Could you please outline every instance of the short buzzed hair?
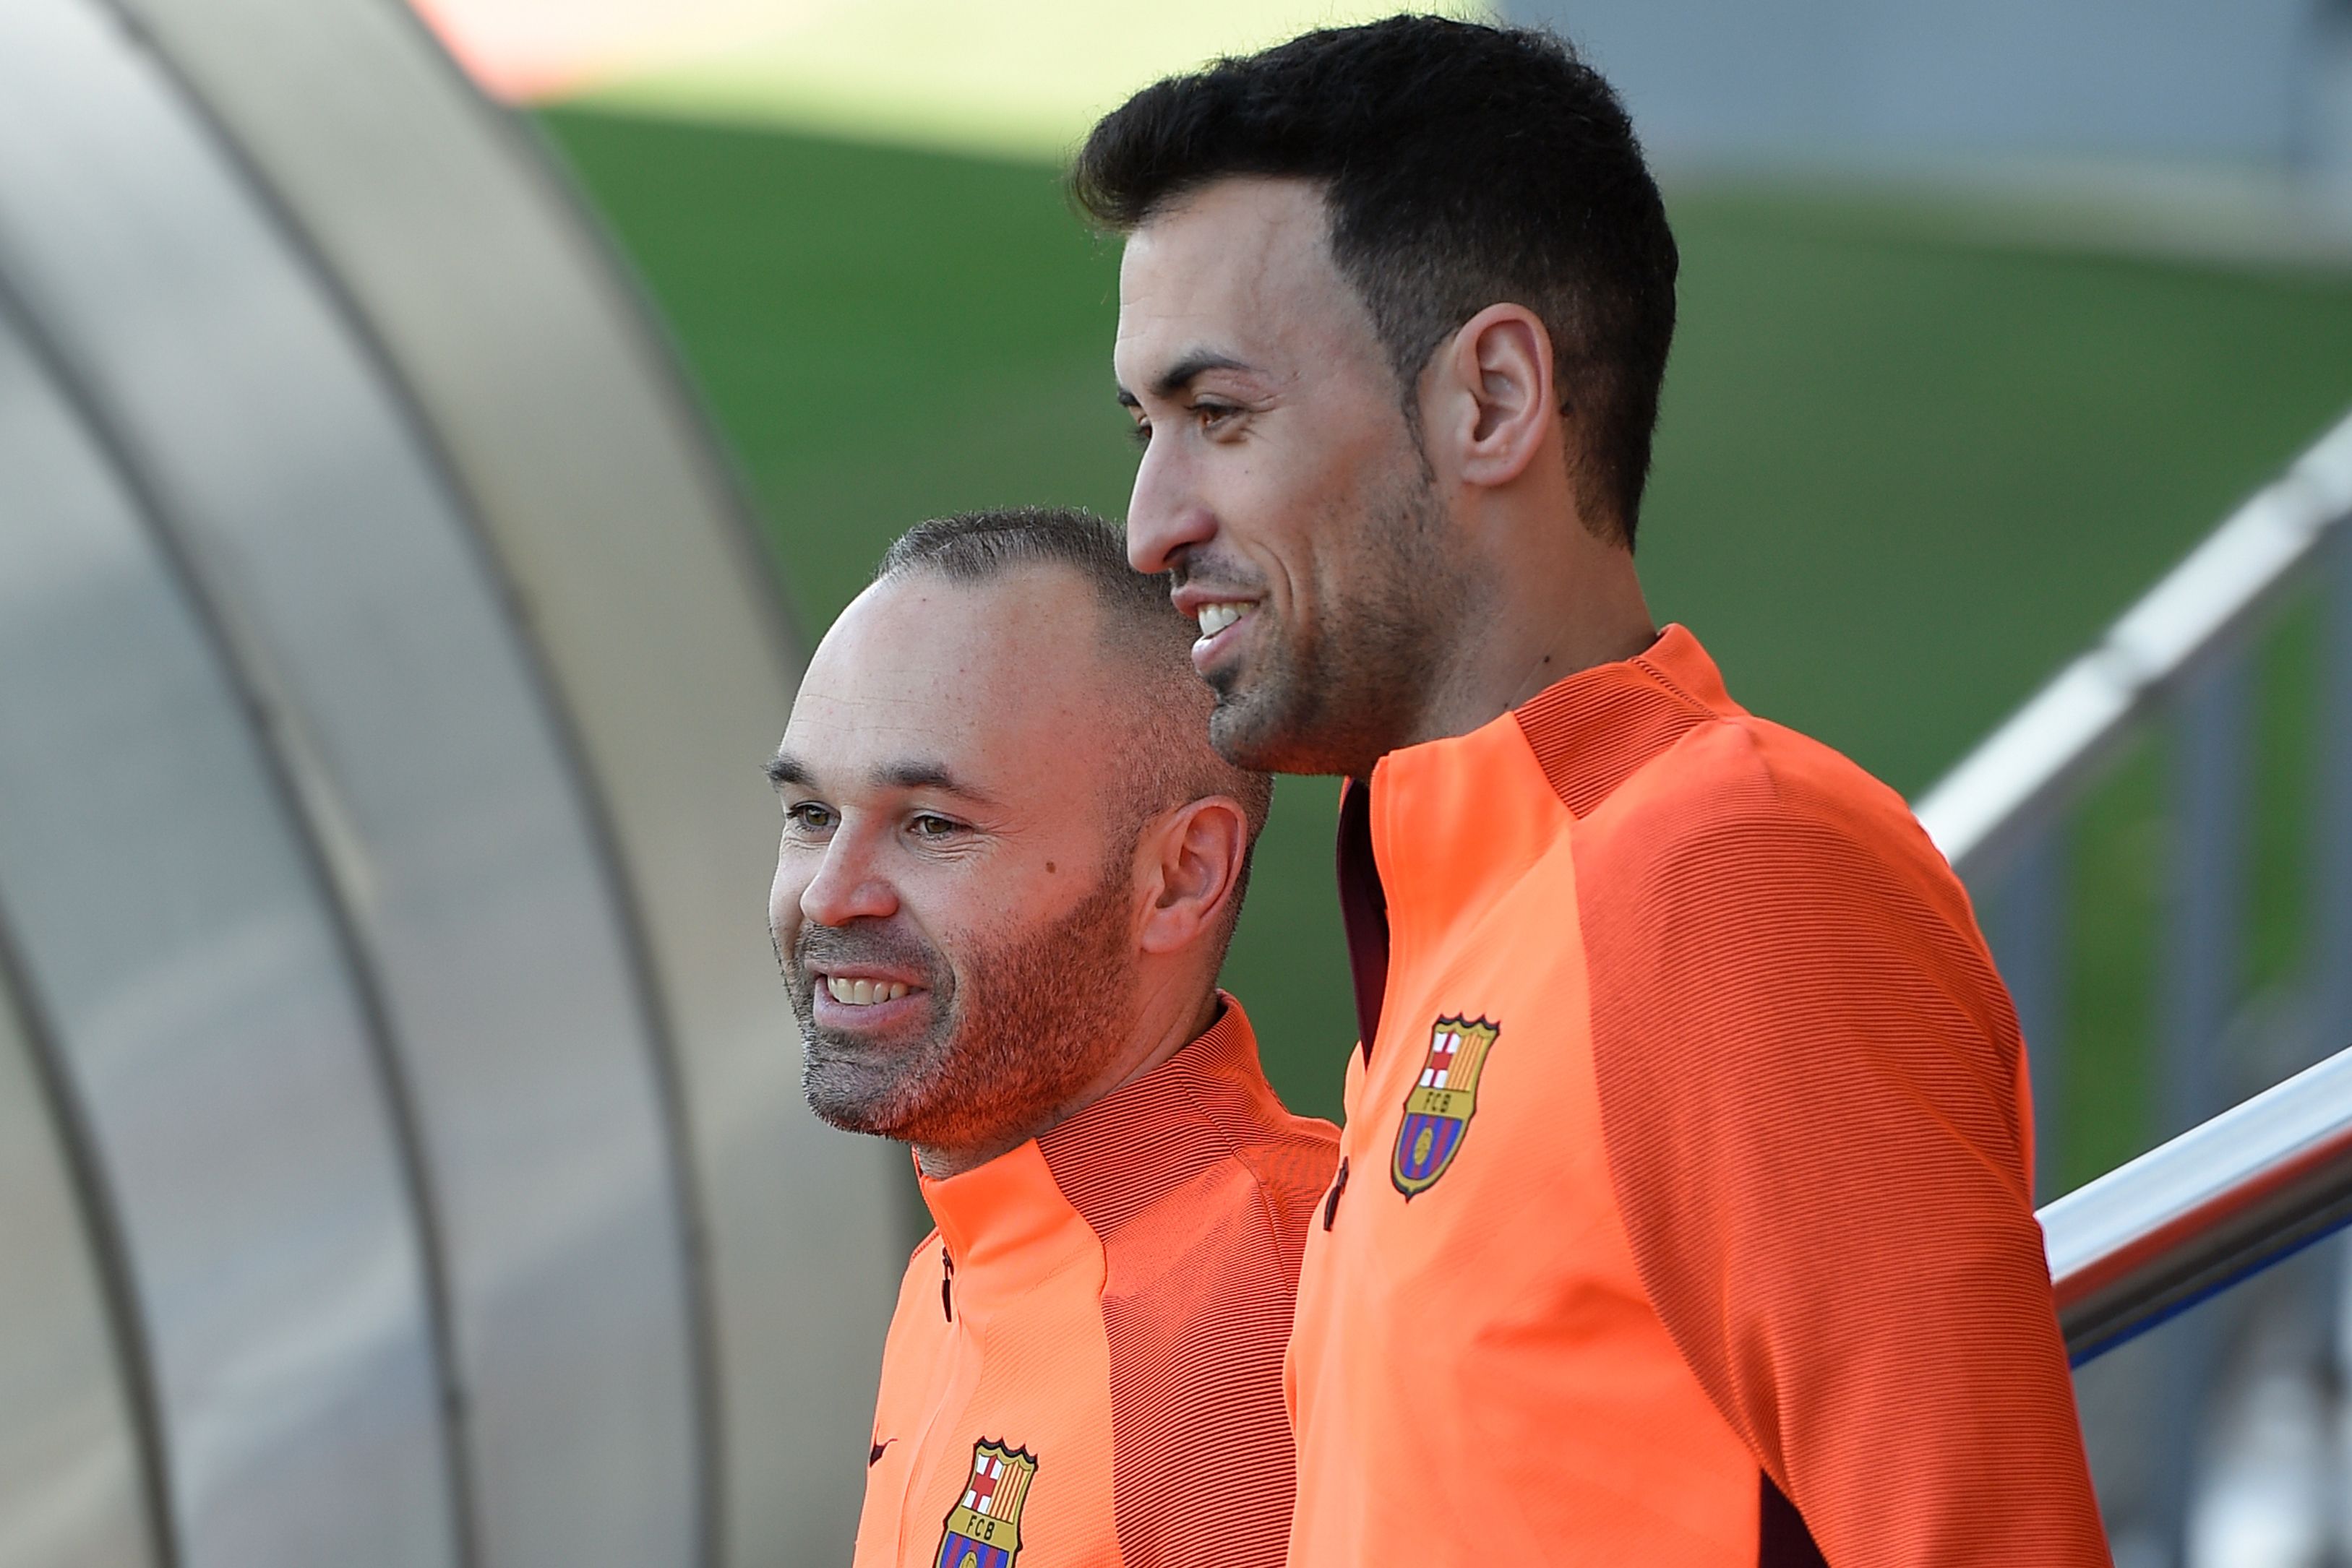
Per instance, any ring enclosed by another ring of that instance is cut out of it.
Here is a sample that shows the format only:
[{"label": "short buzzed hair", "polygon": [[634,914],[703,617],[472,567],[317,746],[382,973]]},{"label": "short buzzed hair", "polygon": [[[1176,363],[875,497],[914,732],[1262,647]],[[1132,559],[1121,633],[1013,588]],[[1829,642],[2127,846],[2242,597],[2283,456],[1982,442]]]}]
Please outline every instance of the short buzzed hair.
[{"label": "short buzzed hair", "polygon": [[1128,234],[1213,182],[1237,176],[1295,178],[1319,185],[1328,203],[1331,259],[1368,308],[1399,383],[1407,420],[1418,429],[1417,381],[1434,350],[1483,308],[1507,300],[1537,312],[1552,341],[1580,505],[1589,528],[1633,544],[1675,322],[1678,256],[1661,198],[1622,104],[1609,84],[1559,39],[1540,30],[1411,15],[1355,26],[1314,31],[1258,54],[1227,59],[1146,87],[1097,125],[1077,155],[1070,180],[1076,203],[1100,226]]},{"label": "short buzzed hair", "polygon": [[1103,651],[1127,678],[1131,700],[1127,716],[1138,742],[1125,797],[1113,803],[1137,836],[1160,813],[1211,795],[1229,795],[1244,807],[1249,844],[1231,905],[1237,917],[1249,874],[1249,856],[1270,811],[1274,783],[1271,775],[1234,767],[1216,753],[1208,738],[1213,694],[1191,666],[1189,650],[1198,629],[1172,607],[1168,576],[1139,574],[1129,566],[1124,534],[1113,523],[1074,507],[1018,507],[976,511],[920,522],[894,542],[876,568],[876,583],[929,571],[957,583],[980,584],[1024,567],[1055,566],[1074,570],[1087,583],[1102,613]]}]

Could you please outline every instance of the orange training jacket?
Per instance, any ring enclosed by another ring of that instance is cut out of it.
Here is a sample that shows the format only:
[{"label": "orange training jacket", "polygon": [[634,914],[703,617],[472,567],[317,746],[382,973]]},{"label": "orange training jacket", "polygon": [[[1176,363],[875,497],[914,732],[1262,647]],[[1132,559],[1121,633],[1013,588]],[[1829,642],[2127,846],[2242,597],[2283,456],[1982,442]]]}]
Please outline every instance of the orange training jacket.
[{"label": "orange training jacket", "polygon": [[1366,1049],[1350,1055],[1339,1171],[1310,1232],[1286,1381],[1299,1450],[1294,1565],[1517,1563],[1935,1568],[2107,1563],[2032,1200],[2023,1044],[1960,885],[1898,797],[1831,750],[1738,708],[1695,638],[1671,626],[1643,656],[1576,674],[1477,732],[1392,753],[1342,803],[1340,875]]},{"label": "orange training jacket", "polygon": [[1282,1404],[1281,1368],[1305,1233],[1335,1166],[1335,1129],[1286,1113],[1262,1075],[1253,1033],[1239,1005],[1224,996],[1213,1027],[1160,1066],[1037,1138],[973,1170],[921,1186],[939,1228],[913,1254],[888,1334],[855,1568],[1055,1568],[1281,1563],[1293,1497],[1292,1450]]}]

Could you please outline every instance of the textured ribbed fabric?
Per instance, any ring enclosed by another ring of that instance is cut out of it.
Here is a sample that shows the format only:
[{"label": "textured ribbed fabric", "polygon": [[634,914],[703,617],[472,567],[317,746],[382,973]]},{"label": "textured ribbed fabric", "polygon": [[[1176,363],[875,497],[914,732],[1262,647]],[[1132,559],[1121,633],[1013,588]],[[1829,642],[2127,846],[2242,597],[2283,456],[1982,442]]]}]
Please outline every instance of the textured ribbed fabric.
[{"label": "textured ribbed fabric", "polygon": [[923,1186],[940,1228],[911,1260],[888,1341],[856,1560],[859,1566],[932,1564],[966,1491],[976,1462],[1003,1449],[1034,1469],[1017,1519],[1017,1568],[1090,1564],[1279,1563],[1288,1526],[1294,1478],[1279,1382],[1304,1233],[1332,1171],[1334,1129],[1286,1113],[1265,1080],[1244,1012],[1226,997],[1215,1025],[1168,1061],[1034,1141],[970,1173]]},{"label": "textured ribbed fabric", "polygon": [[1280,1562],[1295,1490],[1280,1379],[1307,1224],[1333,1172],[1335,1134],[1327,1124],[1288,1116],[1264,1081],[1242,1014],[1231,1007],[1206,1036],[1157,1071],[1040,1138],[1039,1146],[1067,1198],[1100,1239],[1106,1263],[1100,1305],[1108,1350],[1115,1510],[1123,1559],[1131,1567]]},{"label": "textured ribbed fabric", "polygon": [[[2029,1190],[2030,1129],[2021,1040],[1961,888],[1898,798],[1831,750],[1739,710],[1690,634],[1671,627],[1644,656],[1577,674],[1474,734],[1393,754],[1350,797],[1358,902],[1386,910],[1374,1037],[1352,1061],[1341,1149],[1354,1177],[1309,1239],[1287,1379],[1300,1450],[1293,1563],[1558,1562],[1857,1568],[2106,1563]],[[1437,1480],[1400,1490],[1389,1477],[1413,1456],[1438,1456]]]}]

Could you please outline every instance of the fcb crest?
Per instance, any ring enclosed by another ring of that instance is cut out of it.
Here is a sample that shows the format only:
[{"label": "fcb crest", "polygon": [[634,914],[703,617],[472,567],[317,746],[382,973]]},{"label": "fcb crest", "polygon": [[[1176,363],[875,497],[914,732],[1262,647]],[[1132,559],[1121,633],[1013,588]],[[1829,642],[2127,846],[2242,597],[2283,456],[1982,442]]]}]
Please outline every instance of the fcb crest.
[{"label": "fcb crest", "polygon": [[1020,1547],[1020,1517],[1024,1502],[1038,1465],[1034,1456],[999,1441],[982,1440],[974,1444],[972,1470],[960,1499],[946,1518],[942,1541],[933,1568],[1011,1568]]},{"label": "fcb crest", "polygon": [[1428,1058],[1407,1098],[1392,1161],[1392,1181],[1408,1200],[1438,1181],[1458,1152],[1475,1108],[1477,1086],[1488,1051],[1499,1037],[1499,1025],[1487,1019],[1444,1017],[1434,1022]]}]

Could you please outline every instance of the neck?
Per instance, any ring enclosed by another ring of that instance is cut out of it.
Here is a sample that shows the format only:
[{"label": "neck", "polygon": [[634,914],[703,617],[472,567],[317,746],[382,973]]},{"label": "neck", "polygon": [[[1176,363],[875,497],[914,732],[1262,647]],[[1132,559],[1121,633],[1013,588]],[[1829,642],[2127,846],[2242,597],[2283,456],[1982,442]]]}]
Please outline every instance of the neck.
[{"label": "neck", "polygon": [[1208,1030],[1216,1018],[1219,1004],[1212,976],[1207,977],[1147,977],[1136,1020],[1123,1035],[1123,1044],[1077,1092],[1034,1118],[983,1140],[950,1146],[918,1143],[913,1145],[921,1173],[933,1180],[945,1179],[979,1166],[1045,1133],[1160,1066]]},{"label": "neck", "polygon": [[[1391,749],[1473,732],[1580,670],[1635,656],[1654,642],[1656,632],[1629,552],[1571,522],[1572,537],[1547,540],[1550,547],[1503,550],[1498,569],[1488,571],[1477,612],[1459,617],[1462,634],[1454,641],[1420,708],[1402,729]],[[1555,520],[1545,532],[1557,536],[1561,530]]]}]

